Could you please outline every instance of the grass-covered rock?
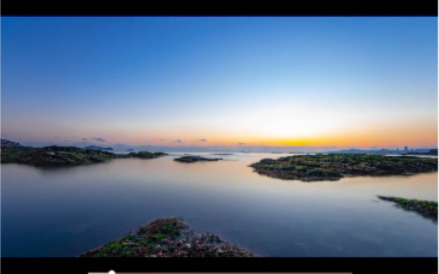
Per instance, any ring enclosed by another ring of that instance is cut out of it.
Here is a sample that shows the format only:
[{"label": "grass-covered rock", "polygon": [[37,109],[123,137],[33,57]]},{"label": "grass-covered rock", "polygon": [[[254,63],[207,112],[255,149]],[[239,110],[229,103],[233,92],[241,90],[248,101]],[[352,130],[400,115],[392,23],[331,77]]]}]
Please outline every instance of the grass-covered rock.
[{"label": "grass-covered rock", "polygon": [[79,255],[79,257],[255,257],[256,255],[251,252],[236,245],[232,245],[219,237],[213,234],[208,233],[204,234],[197,234],[187,228],[189,227],[184,223],[182,218],[165,218],[156,220],[145,226],[139,228],[136,233],[131,233],[126,235],[120,239],[110,242],[102,246]]},{"label": "grass-covered rock", "polygon": [[402,156],[400,157],[390,156],[358,154],[331,154],[327,155],[321,154],[318,155],[299,155],[283,157],[276,160],[272,159],[264,159],[251,165],[257,173],[275,178],[306,181],[338,180],[346,176],[377,175],[389,175],[412,174],[424,172],[438,171],[438,159]]},{"label": "grass-covered rock", "polygon": [[437,222],[438,217],[437,206],[438,208],[438,203],[434,201],[429,201],[413,199],[407,199],[398,197],[380,196],[377,197],[383,200],[394,202],[399,207],[405,210],[409,211],[413,211],[425,217],[433,220]]}]

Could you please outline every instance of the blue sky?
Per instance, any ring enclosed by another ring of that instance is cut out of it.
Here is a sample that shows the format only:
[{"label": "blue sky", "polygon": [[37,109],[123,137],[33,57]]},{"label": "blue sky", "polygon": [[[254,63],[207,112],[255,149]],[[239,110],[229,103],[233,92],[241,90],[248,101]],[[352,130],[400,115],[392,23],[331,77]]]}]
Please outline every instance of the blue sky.
[{"label": "blue sky", "polygon": [[24,142],[55,142],[62,139],[72,143],[103,137],[107,145],[122,143],[133,145],[194,145],[198,139],[205,139],[204,145],[236,145],[240,142],[258,145],[316,145],[396,147],[406,145],[424,147],[437,146],[437,51],[437,17],[138,17],[1,17],[2,80],[1,89],[2,111],[2,137]]}]

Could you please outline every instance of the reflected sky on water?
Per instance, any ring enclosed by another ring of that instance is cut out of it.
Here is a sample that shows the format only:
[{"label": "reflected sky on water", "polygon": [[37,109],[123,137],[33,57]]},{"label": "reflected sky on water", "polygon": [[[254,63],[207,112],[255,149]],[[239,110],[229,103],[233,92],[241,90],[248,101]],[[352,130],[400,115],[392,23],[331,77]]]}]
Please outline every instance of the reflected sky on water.
[{"label": "reflected sky on water", "polygon": [[258,175],[248,165],[264,158],[277,158],[286,155],[258,154],[214,155],[207,153],[195,153],[209,157],[223,157],[223,161],[214,162],[180,163],[172,160],[177,154],[149,160],[133,159],[118,159],[107,163],[76,167],[44,169],[14,164],[1,164],[2,217],[1,224],[2,242],[2,257],[43,257],[74,256],[121,237],[127,233],[158,218],[174,216],[183,216],[193,230],[201,233],[212,232],[230,241],[238,243],[262,256],[303,257],[400,257],[437,257],[438,243],[437,224],[413,212],[408,212],[396,207],[393,203],[379,200],[375,195],[396,196],[412,199],[437,200],[438,172],[408,176],[362,177],[344,178],[338,181],[305,183],[300,181],[282,180]]}]

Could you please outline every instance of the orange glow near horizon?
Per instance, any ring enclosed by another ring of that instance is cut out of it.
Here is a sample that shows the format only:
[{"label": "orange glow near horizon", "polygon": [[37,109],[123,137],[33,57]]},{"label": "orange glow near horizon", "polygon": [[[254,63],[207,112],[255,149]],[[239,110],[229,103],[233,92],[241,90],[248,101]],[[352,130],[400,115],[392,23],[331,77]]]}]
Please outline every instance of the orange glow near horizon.
[{"label": "orange glow near horizon", "polygon": [[[224,138],[218,137],[211,137],[207,136],[208,142],[199,145],[235,146],[242,142],[246,146],[333,146],[346,147],[350,146],[363,148],[372,146],[383,147],[398,147],[403,148],[404,146],[415,147],[437,147],[438,143],[438,136],[437,127],[420,127],[414,127],[410,130],[403,128],[394,128],[391,130],[380,129],[378,128],[374,130],[370,129],[359,130],[355,132],[347,130],[338,132],[329,132],[325,135],[321,134],[312,136],[296,138],[267,138],[248,136],[240,138],[229,136]],[[188,142],[187,145],[196,144],[193,142]]]},{"label": "orange glow near horizon", "polygon": [[[299,129],[295,134],[276,134],[266,131],[271,134],[263,134],[266,132],[248,132],[235,127],[229,131],[221,130],[192,130],[172,130],[164,131],[157,129],[148,130],[144,128],[140,129],[135,128],[99,130],[99,135],[88,134],[86,130],[78,130],[68,139],[72,142],[84,142],[83,138],[87,138],[87,142],[94,142],[104,146],[118,144],[136,145],[175,146],[238,146],[240,142],[244,146],[328,146],[365,148],[374,146],[381,147],[427,147],[436,148],[438,144],[438,125],[432,122],[427,123],[394,124],[390,126],[380,124],[370,125],[361,124],[354,128],[353,126],[336,129],[328,129],[322,132],[307,135],[301,134]],[[56,141],[52,136],[56,136],[56,128],[42,132],[38,131],[38,135],[25,131],[30,129],[22,127],[14,134],[18,140],[35,141]],[[97,142],[92,140],[98,137],[102,137],[108,142]],[[19,136],[26,136],[26,138],[19,138]],[[176,142],[178,138],[182,142]],[[65,139],[60,137],[56,140]]]}]

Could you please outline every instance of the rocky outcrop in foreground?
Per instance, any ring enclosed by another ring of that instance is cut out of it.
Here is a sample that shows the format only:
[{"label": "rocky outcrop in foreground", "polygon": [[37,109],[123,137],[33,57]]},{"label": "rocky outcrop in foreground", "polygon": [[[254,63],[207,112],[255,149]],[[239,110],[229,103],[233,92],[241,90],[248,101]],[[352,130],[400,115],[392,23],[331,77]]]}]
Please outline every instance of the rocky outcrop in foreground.
[{"label": "rocky outcrop in foreground", "polygon": [[405,175],[426,172],[438,171],[438,159],[417,157],[399,156],[366,155],[364,154],[334,154],[322,155],[300,155],[283,157],[276,160],[272,159],[264,159],[251,165],[256,173],[275,178],[306,181],[338,180],[346,176],[377,175]]},{"label": "rocky outcrop in foreground", "polygon": [[109,152],[99,150],[74,147],[50,146],[40,148],[24,147],[17,143],[2,139],[1,156],[1,163],[17,163],[43,167],[68,166],[82,165],[96,163],[100,163],[108,161],[112,159],[121,158],[133,158],[150,159],[168,155],[164,153],[152,153],[148,152],[130,153],[126,155],[116,154]]},{"label": "rocky outcrop in foreground", "polygon": [[412,211],[416,212],[421,215],[436,222],[438,218],[438,214],[437,209],[438,203],[434,201],[428,201],[412,199],[406,199],[398,197],[393,197],[379,196],[377,197],[381,199],[387,201],[395,202],[397,206],[403,209],[408,211]]},{"label": "rocky outcrop in foreground", "polygon": [[200,156],[185,156],[178,158],[174,159],[174,160],[179,162],[190,163],[202,161],[218,161],[223,159],[221,158],[204,158]]},{"label": "rocky outcrop in foreground", "polygon": [[256,257],[255,254],[235,244],[231,244],[217,236],[209,233],[203,234],[197,234],[187,228],[189,227],[184,223],[182,218],[166,218],[156,220],[145,226],[139,228],[136,233],[128,234],[116,241],[112,241],[98,248],[79,255],[79,257]]}]

